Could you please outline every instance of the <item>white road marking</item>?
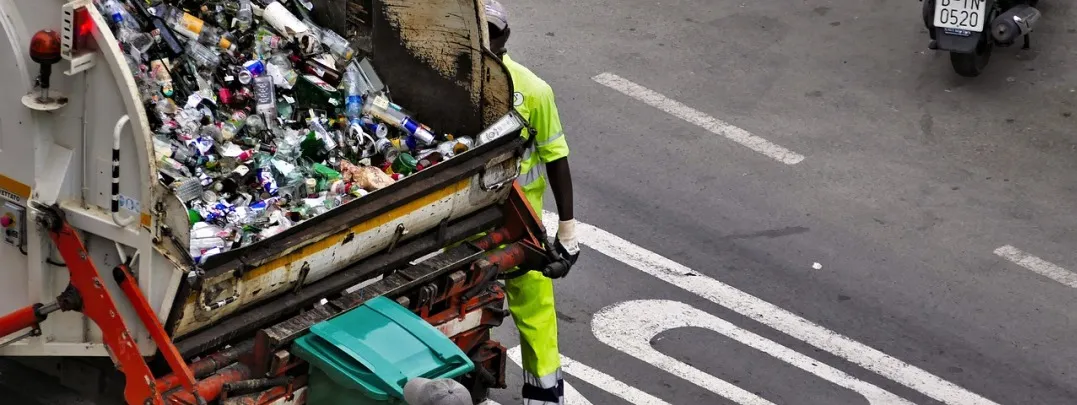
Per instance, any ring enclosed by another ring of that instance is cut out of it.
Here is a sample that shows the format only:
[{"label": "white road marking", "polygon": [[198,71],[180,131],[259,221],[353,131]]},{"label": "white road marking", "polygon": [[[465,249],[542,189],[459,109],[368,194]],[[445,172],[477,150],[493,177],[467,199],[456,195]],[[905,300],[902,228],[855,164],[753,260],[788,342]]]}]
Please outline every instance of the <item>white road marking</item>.
[{"label": "white road marking", "polygon": [[[564,382],[564,395],[565,405],[594,405],[588,400],[566,381]],[[522,367],[522,360],[519,346],[516,346],[508,351],[509,358],[516,364]],[[562,363],[567,359],[562,355]],[[562,366],[562,371],[566,371]]]},{"label": "white road marking", "polygon": [[766,400],[683,362],[660,352],[651,346],[651,340],[662,332],[676,328],[693,327],[709,329],[774,357],[837,385],[863,395],[871,405],[913,405],[913,403],[791,349],[682,302],[663,300],[638,300],[618,303],[607,307],[596,313],[592,321],[592,331],[599,340],[612,347],[740,404],[771,404]]},{"label": "white road marking", "polygon": [[[604,373],[572,359],[562,354],[561,359],[562,371],[578,378],[593,386],[636,405],[670,405],[669,403],[626,384]],[[515,364],[520,365],[520,349],[517,345],[508,351],[509,357]],[[571,404],[573,400],[569,392],[570,385],[566,382],[565,400],[567,404]],[[574,396],[582,398],[577,391],[573,389]]]},{"label": "white road marking", "polygon": [[[943,403],[957,405],[998,405],[992,401],[921,369],[847,337],[818,325],[806,319],[666,258],[598,228],[584,223],[578,223],[576,227],[577,237],[580,242],[603,254],[685,290],[830,353],[926,395]],[[557,214],[544,212],[544,221],[551,234],[555,234],[557,226]]]},{"label": "white road marking", "polygon": [[1023,267],[1072,288],[1077,288],[1077,274],[1069,271],[1059,266],[1039,258],[1026,253],[1010,245],[1006,245],[998,248],[993,252],[997,255]]},{"label": "white road marking", "polygon": [[804,160],[803,156],[755,135],[745,130],[703,113],[686,105],[647,88],[609,72],[592,77],[594,81],[613,89],[681,119],[740,144],[762,154],[788,165],[794,165]]}]

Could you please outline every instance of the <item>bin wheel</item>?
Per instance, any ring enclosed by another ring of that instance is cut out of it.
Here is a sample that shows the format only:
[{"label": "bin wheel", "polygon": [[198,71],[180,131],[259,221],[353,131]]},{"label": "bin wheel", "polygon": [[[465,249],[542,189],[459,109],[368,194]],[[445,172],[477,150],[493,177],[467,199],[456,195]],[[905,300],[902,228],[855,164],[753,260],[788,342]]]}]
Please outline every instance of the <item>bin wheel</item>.
[{"label": "bin wheel", "polygon": [[484,387],[477,391],[469,390],[471,394],[472,398],[472,404],[477,405],[489,399],[489,393],[490,389],[488,387]]},{"label": "bin wheel", "polygon": [[490,384],[479,374],[478,370],[476,370],[459,377],[458,381],[465,387],[467,388],[472,399],[472,403],[476,405],[481,403],[489,398],[490,388]]}]

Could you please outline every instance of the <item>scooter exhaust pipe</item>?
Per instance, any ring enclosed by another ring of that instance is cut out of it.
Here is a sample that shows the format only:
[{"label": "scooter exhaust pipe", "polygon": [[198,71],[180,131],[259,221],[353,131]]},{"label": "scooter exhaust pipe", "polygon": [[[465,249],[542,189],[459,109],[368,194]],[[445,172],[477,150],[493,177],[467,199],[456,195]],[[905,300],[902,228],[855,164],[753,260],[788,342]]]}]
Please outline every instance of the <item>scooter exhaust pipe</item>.
[{"label": "scooter exhaust pipe", "polygon": [[991,22],[991,31],[992,35],[996,41],[1002,44],[1012,44],[1019,38],[1028,34],[1032,31],[1035,24],[1041,17],[1041,12],[1035,8],[1027,5],[1018,5],[999,16]]}]

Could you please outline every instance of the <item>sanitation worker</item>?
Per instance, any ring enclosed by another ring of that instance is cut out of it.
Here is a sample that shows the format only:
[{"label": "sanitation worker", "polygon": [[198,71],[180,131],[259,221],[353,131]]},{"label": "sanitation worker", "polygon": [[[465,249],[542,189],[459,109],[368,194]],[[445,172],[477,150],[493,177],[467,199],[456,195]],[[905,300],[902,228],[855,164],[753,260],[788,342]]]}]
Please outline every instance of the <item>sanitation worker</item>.
[{"label": "sanitation worker", "polygon": [[[501,57],[511,76],[514,89],[514,107],[533,130],[535,139],[524,153],[520,176],[517,180],[530,204],[542,216],[544,194],[548,180],[555,201],[560,221],[555,246],[567,268],[576,262],[579,255],[579,246],[574,232],[573,193],[568,159],[569,149],[559,117],[552,88],[530,70],[512,60],[507,54],[506,45],[510,35],[507,11],[497,0],[485,0],[485,13],[487,18],[491,51]],[[563,404],[563,382],[559,356],[553,282],[539,271],[530,271],[521,276],[506,281],[509,309],[520,335],[524,376],[523,405]],[[549,275],[558,279],[566,274]],[[525,137],[531,136],[527,131],[523,131]]]}]

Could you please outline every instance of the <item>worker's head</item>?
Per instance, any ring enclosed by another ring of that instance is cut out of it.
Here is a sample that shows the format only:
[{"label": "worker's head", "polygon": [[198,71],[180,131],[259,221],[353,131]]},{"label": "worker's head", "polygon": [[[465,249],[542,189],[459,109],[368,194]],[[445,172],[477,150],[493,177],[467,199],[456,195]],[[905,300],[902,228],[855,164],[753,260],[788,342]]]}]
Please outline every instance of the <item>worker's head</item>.
[{"label": "worker's head", "polygon": [[510,29],[508,23],[508,13],[498,0],[484,0],[485,6],[485,13],[487,20],[491,51],[500,56],[506,53],[506,45],[510,35]]}]

